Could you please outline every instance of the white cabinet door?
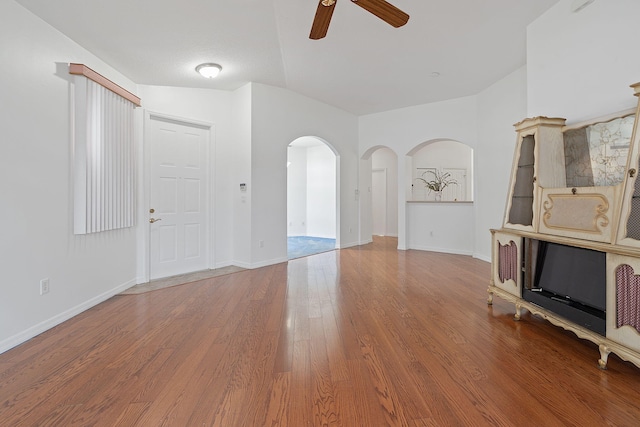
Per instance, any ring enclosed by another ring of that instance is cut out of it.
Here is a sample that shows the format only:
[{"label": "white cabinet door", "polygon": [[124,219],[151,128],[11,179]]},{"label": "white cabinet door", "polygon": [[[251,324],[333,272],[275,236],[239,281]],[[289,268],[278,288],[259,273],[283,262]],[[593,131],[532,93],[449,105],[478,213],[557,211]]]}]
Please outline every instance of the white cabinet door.
[{"label": "white cabinet door", "polygon": [[541,217],[539,225],[539,233],[603,242],[611,243],[614,224],[619,212],[618,207],[622,185],[606,187],[548,188],[542,189],[541,196]]},{"label": "white cabinet door", "polygon": [[606,333],[608,338],[636,351],[640,351],[640,259],[616,254],[607,254],[607,307],[606,314],[607,318]]},{"label": "white cabinet door", "polygon": [[497,231],[493,234],[492,249],[492,283],[497,287],[515,296],[520,297],[522,292],[522,273],[521,269],[522,261],[522,238],[518,236]]}]

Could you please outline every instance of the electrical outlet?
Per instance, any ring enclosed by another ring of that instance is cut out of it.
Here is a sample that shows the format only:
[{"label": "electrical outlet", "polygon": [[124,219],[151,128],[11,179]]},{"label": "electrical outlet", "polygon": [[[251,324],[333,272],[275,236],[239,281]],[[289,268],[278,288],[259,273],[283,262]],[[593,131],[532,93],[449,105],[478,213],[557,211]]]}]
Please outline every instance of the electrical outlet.
[{"label": "electrical outlet", "polygon": [[264,242],[265,241],[261,240],[259,242],[259,247],[262,248],[264,247]]},{"label": "electrical outlet", "polygon": [[49,292],[50,289],[49,278],[45,278],[45,279],[40,280],[40,295],[43,295]]}]

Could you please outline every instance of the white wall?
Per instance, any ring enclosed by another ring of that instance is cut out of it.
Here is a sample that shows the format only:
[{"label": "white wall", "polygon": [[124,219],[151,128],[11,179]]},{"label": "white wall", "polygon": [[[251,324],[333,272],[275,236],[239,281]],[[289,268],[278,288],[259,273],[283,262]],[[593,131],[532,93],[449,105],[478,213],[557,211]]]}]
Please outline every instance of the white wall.
[{"label": "white wall", "polygon": [[[357,118],[351,114],[284,89],[253,83],[252,88],[252,161],[251,178],[253,187],[252,200],[252,234],[250,243],[252,250],[252,267],[287,260],[287,231],[286,164],[288,143],[302,136],[316,136],[331,145],[338,155],[337,164],[340,182],[338,198],[339,220],[337,242],[341,247],[357,245],[358,204],[354,194],[358,184],[357,131]],[[264,241],[264,246],[260,248],[259,241]]]},{"label": "white wall", "polygon": [[[1,1],[0,6],[0,125],[4,136],[0,147],[0,223],[2,227],[0,242],[2,277],[0,288],[0,352],[20,343],[89,307],[136,283],[136,229],[132,228],[79,236],[73,234],[71,171],[72,149],[70,127],[70,99],[71,81],[68,71],[68,62],[83,63],[134,93],[137,85],[13,1]],[[50,293],[39,296],[39,280],[50,278]],[[136,112],[137,126],[141,124],[142,115],[140,109]]]},{"label": "white wall", "polygon": [[[250,268],[252,264],[252,248],[251,244],[253,231],[252,214],[252,196],[255,190],[252,184],[252,137],[253,133],[252,122],[253,117],[252,104],[252,84],[248,84],[237,90],[233,94],[232,109],[231,107],[233,131],[231,164],[233,169],[232,173],[228,174],[225,179],[231,183],[232,202],[229,207],[231,207],[233,238],[232,244],[233,250],[233,264],[245,268]],[[239,187],[241,183],[246,185],[246,189],[243,193]],[[282,169],[286,168],[286,164],[282,164]]]},{"label": "white wall", "polygon": [[467,255],[473,255],[475,226],[474,225],[474,207],[471,202],[465,203],[456,202],[426,203],[414,202],[407,205],[408,248],[415,249]]},{"label": "white wall", "polygon": [[[386,146],[398,153],[398,248],[407,250],[407,212],[406,208],[407,194],[411,186],[411,159],[406,156],[413,149],[422,143],[430,140],[449,139],[459,141],[475,149],[477,136],[477,110],[475,97],[466,97],[436,103],[423,105],[363,116],[359,117],[360,141],[360,152],[364,161],[369,161],[374,149],[380,146]],[[371,240],[370,212],[363,208],[362,215],[367,217],[363,222],[361,241]],[[361,188],[369,188],[371,184],[371,173],[362,176]],[[446,229],[456,221],[452,217],[445,226]],[[363,228],[365,224],[369,225],[368,229]]]},{"label": "white wall", "polygon": [[620,111],[635,106],[637,102],[629,85],[640,81],[640,57],[637,53],[639,35],[637,18],[640,14],[640,0],[598,0],[576,14],[570,11],[572,0],[561,0],[527,28],[528,116],[542,115],[552,117],[565,117],[572,123]]},{"label": "white wall", "polygon": [[333,152],[324,145],[319,146],[309,147],[307,153],[307,235],[316,237],[331,238],[336,238],[336,158]]},{"label": "white wall", "polygon": [[[386,169],[386,185],[387,193],[386,196],[386,235],[397,237],[398,233],[398,157],[394,151],[386,147],[382,147],[374,152],[371,157],[371,165],[372,169]],[[363,188],[362,192],[370,192],[371,188]]]},{"label": "white wall", "polygon": [[288,236],[307,236],[307,147],[291,146],[288,149],[288,162],[291,162],[287,168],[287,206]]}]

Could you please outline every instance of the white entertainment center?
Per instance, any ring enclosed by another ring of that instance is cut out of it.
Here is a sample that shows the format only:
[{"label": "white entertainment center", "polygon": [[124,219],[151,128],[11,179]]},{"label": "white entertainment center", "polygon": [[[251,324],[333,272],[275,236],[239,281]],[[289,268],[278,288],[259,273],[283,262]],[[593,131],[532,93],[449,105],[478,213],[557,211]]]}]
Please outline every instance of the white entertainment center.
[{"label": "white entertainment center", "polygon": [[[509,191],[502,228],[492,231],[492,264],[488,303],[492,304],[494,295],[515,303],[515,319],[520,320],[522,308],[598,345],[600,352],[599,367],[606,369],[608,355],[612,353],[640,367],[640,183],[638,179],[640,142],[639,104],[635,110],[627,111],[566,127],[564,118],[534,117],[516,124],[517,138]],[[631,86],[640,98],[640,83]]]}]

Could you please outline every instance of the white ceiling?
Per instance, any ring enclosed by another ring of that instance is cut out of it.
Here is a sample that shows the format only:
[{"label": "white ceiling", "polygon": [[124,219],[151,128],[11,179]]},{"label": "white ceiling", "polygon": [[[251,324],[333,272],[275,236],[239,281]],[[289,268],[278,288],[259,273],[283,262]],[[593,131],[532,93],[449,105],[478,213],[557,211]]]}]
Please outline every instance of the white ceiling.
[{"label": "white ceiling", "polygon": [[[99,1],[77,0],[16,0],[21,4],[138,84],[177,86],[233,90],[251,81],[287,88],[358,115],[366,114],[475,94],[525,64],[526,26],[560,0],[390,0],[393,4],[411,15],[408,25],[395,29],[347,0],[338,0],[327,37],[321,40],[310,40],[308,36],[318,0],[119,0]],[[216,80],[207,80],[194,73],[195,66],[203,62],[217,62],[224,70]]]}]

